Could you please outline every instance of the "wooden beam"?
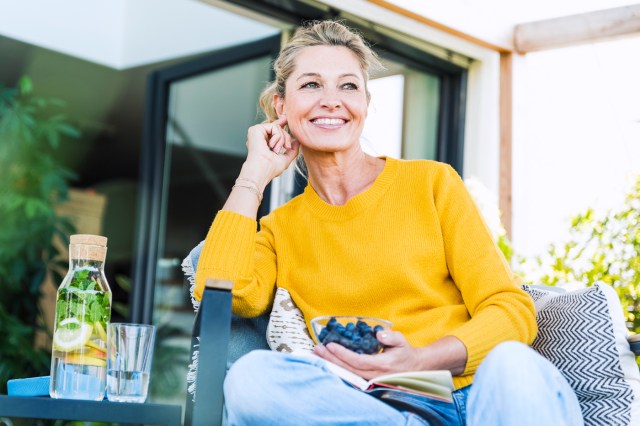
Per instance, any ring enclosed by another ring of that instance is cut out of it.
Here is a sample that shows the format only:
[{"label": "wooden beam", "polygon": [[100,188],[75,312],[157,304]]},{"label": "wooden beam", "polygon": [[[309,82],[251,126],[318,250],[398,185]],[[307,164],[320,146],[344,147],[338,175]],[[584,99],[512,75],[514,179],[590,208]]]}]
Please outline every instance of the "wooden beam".
[{"label": "wooden beam", "polygon": [[513,53],[501,53],[500,58],[500,82],[499,105],[500,138],[499,165],[499,207],[502,215],[501,219],[509,238],[511,238],[512,232],[512,148],[513,128],[512,124],[513,104]]},{"label": "wooden beam", "polygon": [[640,34],[640,4],[632,5],[574,15],[516,25],[514,32],[514,44],[517,52],[523,53],[603,40],[616,37]]}]

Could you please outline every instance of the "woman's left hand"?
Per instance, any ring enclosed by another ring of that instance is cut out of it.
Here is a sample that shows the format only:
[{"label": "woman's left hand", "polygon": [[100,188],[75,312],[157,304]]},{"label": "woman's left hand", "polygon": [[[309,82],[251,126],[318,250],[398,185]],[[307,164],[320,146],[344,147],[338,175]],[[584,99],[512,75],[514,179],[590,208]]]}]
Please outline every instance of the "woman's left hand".
[{"label": "woman's left hand", "polygon": [[375,355],[358,354],[336,343],[330,343],[326,345],[317,345],[314,349],[315,354],[355,373],[368,380],[381,375],[399,372],[421,370],[418,350],[410,345],[402,333],[388,330],[377,332],[377,338],[385,347],[384,351]]}]

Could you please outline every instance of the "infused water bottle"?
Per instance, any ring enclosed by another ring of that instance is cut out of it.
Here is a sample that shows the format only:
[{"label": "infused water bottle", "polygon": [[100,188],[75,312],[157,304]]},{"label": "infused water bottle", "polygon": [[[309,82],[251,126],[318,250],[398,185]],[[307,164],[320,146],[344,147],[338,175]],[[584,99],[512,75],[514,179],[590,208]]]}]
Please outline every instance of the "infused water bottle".
[{"label": "infused water bottle", "polygon": [[112,296],[104,272],[107,237],[94,235],[72,235],[70,239],[69,254],[69,270],[58,290],[53,334],[50,385],[50,397],[57,398],[92,400],[102,400],[105,394],[106,376],[106,325],[110,321]]}]

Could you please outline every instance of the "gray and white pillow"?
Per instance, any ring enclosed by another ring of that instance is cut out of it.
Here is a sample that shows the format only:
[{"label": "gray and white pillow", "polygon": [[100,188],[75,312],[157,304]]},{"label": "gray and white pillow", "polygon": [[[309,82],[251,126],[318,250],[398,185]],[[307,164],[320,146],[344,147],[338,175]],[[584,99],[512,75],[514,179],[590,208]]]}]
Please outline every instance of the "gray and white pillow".
[{"label": "gray and white pillow", "polygon": [[538,334],[532,345],[535,350],[548,359],[560,370],[574,390],[580,403],[586,426],[594,425],[640,425],[640,373],[627,341],[627,331],[618,295],[612,287],[602,282],[588,288],[562,293],[526,285],[522,286],[534,299],[537,314]]}]

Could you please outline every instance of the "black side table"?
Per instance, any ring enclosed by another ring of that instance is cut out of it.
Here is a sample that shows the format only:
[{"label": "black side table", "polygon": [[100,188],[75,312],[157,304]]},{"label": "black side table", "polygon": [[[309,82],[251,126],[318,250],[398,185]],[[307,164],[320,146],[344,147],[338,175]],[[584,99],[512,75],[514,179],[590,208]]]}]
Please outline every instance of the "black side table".
[{"label": "black side table", "polygon": [[0,395],[0,417],[89,421],[115,422],[127,424],[134,424],[180,426],[182,419],[182,407],[178,405],[147,403],[127,403],[103,401],[90,401],[63,399],[55,399],[47,397],[24,397]]}]

